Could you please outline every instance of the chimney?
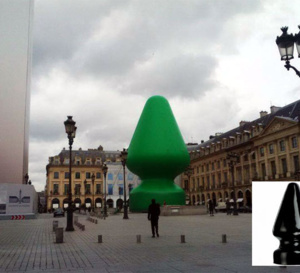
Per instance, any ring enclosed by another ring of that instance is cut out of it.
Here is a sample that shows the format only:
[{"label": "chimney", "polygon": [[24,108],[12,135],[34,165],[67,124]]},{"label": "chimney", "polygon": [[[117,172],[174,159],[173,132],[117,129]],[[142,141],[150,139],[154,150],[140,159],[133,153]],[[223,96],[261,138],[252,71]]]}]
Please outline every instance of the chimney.
[{"label": "chimney", "polygon": [[242,121],[244,120],[240,121],[239,126],[241,127],[250,122],[246,121]]},{"label": "chimney", "polygon": [[260,117],[263,117],[267,115],[269,113],[266,111],[261,111],[260,113]]},{"label": "chimney", "polygon": [[210,140],[215,138],[215,136],[211,135],[209,137]]},{"label": "chimney", "polygon": [[281,110],[281,107],[273,106],[270,107],[271,113],[272,114],[276,113],[280,108]]},{"label": "chimney", "polygon": [[201,144],[204,143],[204,140],[201,140]]}]

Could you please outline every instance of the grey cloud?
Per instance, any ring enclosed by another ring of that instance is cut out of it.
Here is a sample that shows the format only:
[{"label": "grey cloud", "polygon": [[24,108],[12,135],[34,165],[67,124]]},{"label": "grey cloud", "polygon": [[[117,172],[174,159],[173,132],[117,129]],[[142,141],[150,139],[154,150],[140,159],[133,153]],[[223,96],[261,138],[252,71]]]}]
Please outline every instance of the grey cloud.
[{"label": "grey cloud", "polygon": [[[199,75],[198,85],[192,88],[201,90],[212,88],[215,83],[200,77],[210,77],[216,65],[216,61],[211,57],[211,50],[214,43],[218,43],[225,47],[232,47],[234,37],[226,34],[227,40],[220,40],[224,32],[232,31],[226,28],[226,22],[232,17],[241,13],[251,13],[259,8],[259,1],[248,1],[244,2],[232,0],[228,2],[220,1],[162,1],[158,2],[154,1],[145,2],[137,1],[65,1],[37,2],[35,17],[36,24],[34,39],[34,74],[45,73],[55,66],[61,66],[69,73],[75,77],[86,75],[110,82],[111,86],[122,81],[131,82],[130,78],[144,73],[135,73],[137,65],[148,61],[154,53],[165,54],[165,63],[159,63],[167,72],[165,78],[172,81],[172,76],[179,77],[179,68],[167,68],[168,65],[176,66],[176,61],[183,57],[187,57],[186,61],[178,61],[188,73],[183,74],[196,79],[195,73]],[[190,54],[186,54],[185,49],[190,47],[199,55],[195,58],[199,61],[207,59],[209,65],[207,71],[195,64]],[[118,23],[122,30],[117,35],[94,40],[93,35],[106,27],[105,31],[113,34]],[[188,77],[181,76],[177,82],[175,92],[167,89],[165,94],[179,94],[182,90],[181,86],[188,81]],[[159,67],[150,71],[146,80],[147,84],[151,83],[150,78],[159,78],[159,74],[165,72]],[[153,82],[153,87],[147,87],[153,90],[162,88],[172,89],[162,80],[157,79],[157,85]],[[185,94],[193,96],[199,92],[184,90]],[[173,50],[178,57],[171,61],[170,60],[174,54]],[[109,18],[110,25],[102,23]],[[143,88],[142,83],[134,85]],[[136,93],[141,91],[136,89],[132,91]],[[199,71],[192,71],[199,68]],[[130,87],[135,87],[132,83]]]}]

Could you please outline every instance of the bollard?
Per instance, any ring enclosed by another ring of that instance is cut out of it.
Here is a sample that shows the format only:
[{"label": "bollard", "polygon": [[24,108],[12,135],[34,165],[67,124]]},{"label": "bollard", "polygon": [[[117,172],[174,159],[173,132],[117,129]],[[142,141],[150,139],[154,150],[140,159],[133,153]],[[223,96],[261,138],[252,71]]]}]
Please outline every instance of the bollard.
[{"label": "bollard", "polygon": [[96,218],[95,223],[96,225],[98,222]]},{"label": "bollard", "polygon": [[181,243],[185,243],[185,235],[181,235]]},{"label": "bollard", "polygon": [[55,232],[58,227],[58,221],[53,221],[53,232]]},{"label": "bollard", "polygon": [[98,235],[98,243],[102,243],[102,235]]},{"label": "bollard", "polygon": [[78,216],[74,216],[74,222],[77,223],[78,221]]},{"label": "bollard", "polygon": [[57,227],[55,232],[56,234],[56,243],[63,243],[63,228],[59,228]]},{"label": "bollard", "polygon": [[141,235],[137,235],[136,238],[137,236],[137,243],[141,243]]},{"label": "bollard", "polygon": [[227,241],[226,234],[222,234],[222,243],[227,243]]}]

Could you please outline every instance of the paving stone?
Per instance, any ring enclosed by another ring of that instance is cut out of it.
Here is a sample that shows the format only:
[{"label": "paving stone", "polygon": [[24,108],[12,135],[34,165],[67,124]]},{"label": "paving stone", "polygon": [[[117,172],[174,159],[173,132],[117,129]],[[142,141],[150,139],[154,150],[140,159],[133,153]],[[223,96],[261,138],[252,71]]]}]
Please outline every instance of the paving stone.
[{"label": "paving stone", "polygon": [[[109,216],[106,220],[100,218],[97,225],[87,220],[83,214],[78,216],[79,222],[84,224],[86,228],[84,232],[75,226],[75,232],[64,232],[64,244],[55,244],[55,235],[52,230],[53,214],[41,214],[37,220],[18,221],[4,220],[0,221],[0,272],[68,273],[111,273],[115,272],[124,273],[154,272],[159,273],[180,273],[207,272],[211,273],[228,272],[259,272],[263,273],[272,272],[290,273],[299,271],[297,267],[282,268],[278,267],[251,267],[251,214],[241,214],[236,218],[219,213],[212,217],[205,215],[183,216],[172,216],[160,217],[159,228],[160,238],[152,238],[150,224],[146,214],[129,214],[129,220],[124,220],[122,215]],[[66,218],[57,218],[60,227],[66,228]],[[222,243],[222,234],[227,234],[227,244]],[[141,235],[141,243],[137,243],[135,235]],[[98,235],[102,235],[102,243],[98,243]],[[181,243],[181,235],[185,235],[185,243]]]}]

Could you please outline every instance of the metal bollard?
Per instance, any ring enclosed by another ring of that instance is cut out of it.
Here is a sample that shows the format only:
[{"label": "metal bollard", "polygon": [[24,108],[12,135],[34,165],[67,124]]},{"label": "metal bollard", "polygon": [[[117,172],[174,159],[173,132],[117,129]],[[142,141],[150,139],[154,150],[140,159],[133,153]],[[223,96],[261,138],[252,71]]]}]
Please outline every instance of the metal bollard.
[{"label": "metal bollard", "polygon": [[226,234],[222,234],[222,243],[227,243],[227,241]]},{"label": "metal bollard", "polygon": [[185,243],[185,235],[181,235],[181,243]]},{"label": "metal bollard", "polygon": [[56,228],[55,235],[56,233],[56,243],[63,243],[63,228]]},{"label": "metal bollard", "polygon": [[96,218],[95,223],[96,225],[98,222]]},{"label": "metal bollard", "polygon": [[137,243],[141,243],[141,235],[137,235],[136,238],[137,236]]},{"label": "metal bollard", "polygon": [[53,221],[53,232],[55,232],[58,227],[58,221]]},{"label": "metal bollard", "polygon": [[98,235],[98,243],[102,243],[102,235]]}]

